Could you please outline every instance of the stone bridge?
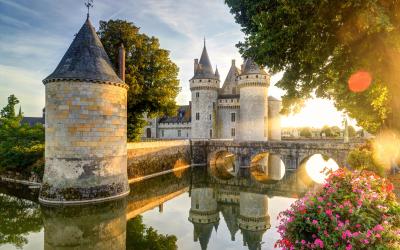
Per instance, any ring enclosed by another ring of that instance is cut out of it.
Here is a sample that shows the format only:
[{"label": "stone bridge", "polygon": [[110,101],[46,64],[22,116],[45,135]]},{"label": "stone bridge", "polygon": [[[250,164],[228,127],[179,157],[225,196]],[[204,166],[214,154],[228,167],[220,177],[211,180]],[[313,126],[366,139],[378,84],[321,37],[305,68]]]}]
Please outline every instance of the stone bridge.
[{"label": "stone bridge", "polygon": [[331,140],[287,141],[247,141],[245,142],[229,140],[191,140],[192,163],[195,165],[208,165],[214,161],[219,152],[227,152],[235,155],[237,165],[241,168],[249,168],[253,159],[258,155],[266,153],[279,155],[287,170],[294,170],[309,157],[315,154],[319,154],[331,158],[336,161],[339,166],[347,166],[346,160],[349,151],[363,144],[363,142],[353,142],[345,143],[340,140]]}]

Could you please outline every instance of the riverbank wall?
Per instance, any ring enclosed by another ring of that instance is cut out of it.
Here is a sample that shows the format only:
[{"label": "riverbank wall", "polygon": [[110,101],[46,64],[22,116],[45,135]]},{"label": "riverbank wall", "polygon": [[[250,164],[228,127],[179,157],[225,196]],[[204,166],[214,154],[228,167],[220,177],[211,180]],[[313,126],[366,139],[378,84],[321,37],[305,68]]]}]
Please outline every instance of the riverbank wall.
[{"label": "riverbank wall", "polygon": [[127,168],[129,181],[138,180],[146,176],[152,176],[171,171],[182,169],[190,166],[191,161],[190,158],[190,144],[189,140],[170,140],[166,141],[133,142],[127,144],[128,160],[128,166]]}]

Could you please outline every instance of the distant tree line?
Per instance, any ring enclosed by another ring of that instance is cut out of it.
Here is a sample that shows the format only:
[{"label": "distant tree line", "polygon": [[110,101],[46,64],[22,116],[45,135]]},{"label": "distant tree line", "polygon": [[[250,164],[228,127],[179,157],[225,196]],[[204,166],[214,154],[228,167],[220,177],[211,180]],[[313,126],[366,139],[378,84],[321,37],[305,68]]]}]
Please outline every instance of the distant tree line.
[{"label": "distant tree line", "polygon": [[[317,136],[320,137],[324,136],[330,138],[338,138],[342,136],[342,132],[343,130],[337,126],[330,126],[326,125],[322,127]],[[313,136],[312,130],[314,130],[310,127],[302,127],[300,130],[300,134],[299,132],[300,137],[308,138],[312,138]],[[355,137],[359,134],[360,135],[353,126],[349,125],[348,127],[348,131],[349,135],[350,138]]]}]

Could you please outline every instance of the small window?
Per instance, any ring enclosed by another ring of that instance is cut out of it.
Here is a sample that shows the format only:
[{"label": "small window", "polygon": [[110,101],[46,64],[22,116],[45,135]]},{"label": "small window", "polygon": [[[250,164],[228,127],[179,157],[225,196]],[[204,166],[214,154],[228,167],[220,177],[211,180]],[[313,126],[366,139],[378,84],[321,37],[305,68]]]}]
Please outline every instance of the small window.
[{"label": "small window", "polygon": [[212,120],[212,115],[210,113],[209,117],[209,120]]},{"label": "small window", "polygon": [[234,137],[235,137],[235,128],[231,128],[231,136]]},{"label": "small window", "polygon": [[248,78],[248,76],[245,77]]},{"label": "small window", "polygon": [[213,132],[212,134],[212,129],[210,129],[210,138],[212,138]]},{"label": "small window", "polygon": [[196,98],[199,98],[199,92],[196,92]]},{"label": "small window", "polygon": [[161,136],[164,137],[164,130],[161,130]]},{"label": "small window", "polygon": [[181,130],[178,130],[178,137],[181,137]]},{"label": "small window", "polygon": [[267,127],[266,127],[268,122],[268,118],[266,117],[264,117],[264,137],[268,137],[268,134]]},{"label": "small window", "polygon": [[196,120],[200,120],[200,113],[196,113]]},{"label": "small window", "polygon": [[199,82],[202,82],[202,80],[199,80]]},{"label": "small window", "polygon": [[258,78],[258,75],[256,75],[256,78]]},{"label": "small window", "polygon": [[231,113],[231,122],[235,122],[236,120],[236,113]]},{"label": "small window", "polygon": [[196,209],[199,209],[199,205],[200,204],[196,203]]},{"label": "small window", "polygon": [[217,108],[216,107],[216,103],[214,101],[213,103],[213,109]]},{"label": "small window", "polygon": [[208,82],[211,82],[211,80],[208,80]]}]

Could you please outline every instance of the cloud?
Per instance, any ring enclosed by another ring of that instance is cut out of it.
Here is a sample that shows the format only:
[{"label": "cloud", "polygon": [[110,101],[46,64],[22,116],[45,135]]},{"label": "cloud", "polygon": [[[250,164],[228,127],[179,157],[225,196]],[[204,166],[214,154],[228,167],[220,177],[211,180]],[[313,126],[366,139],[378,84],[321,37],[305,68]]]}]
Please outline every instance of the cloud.
[{"label": "cloud", "polygon": [[26,13],[37,16],[40,16],[40,14],[39,12],[34,10],[30,8],[25,7],[25,6],[20,4],[15,1],[5,0],[0,0],[0,3],[2,3],[12,7],[13,8]]},{"label": "cloud", "polygon": [[16,19],[15,18],[4,15],[0,15],[0,21],[1,21],[9,25],[14,26],[18,28],[27,28],[31,26],[27,23],[20,20]]},{"label": "cloud", "polygon": [[44,106],[44,87],[41,81],[43,77],[42,78],[42,74],[35,71],[23,69],[23,68],[9,66],[0,64],[0,107],[4,107],[7,102],[7,97],[12,94],[16,95],[19,100],[22,107],[23,112],[28,116],[41,116],[41,111]]}]

